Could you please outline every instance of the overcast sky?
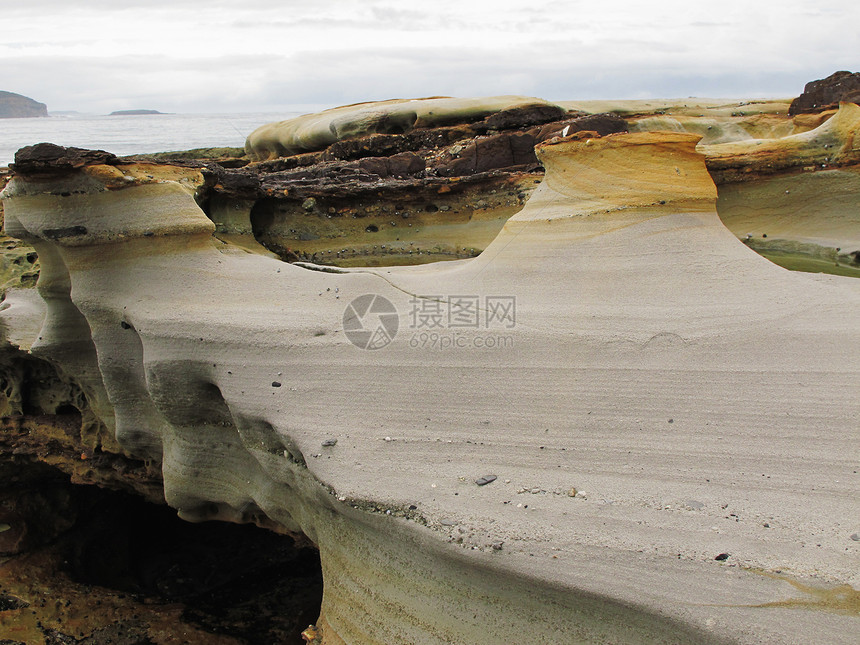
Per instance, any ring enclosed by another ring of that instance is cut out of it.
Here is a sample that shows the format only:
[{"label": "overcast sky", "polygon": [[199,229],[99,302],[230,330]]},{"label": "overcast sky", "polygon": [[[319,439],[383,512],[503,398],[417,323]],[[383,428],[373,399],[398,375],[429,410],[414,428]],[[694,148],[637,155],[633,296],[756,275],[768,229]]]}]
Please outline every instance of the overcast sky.
[{"label": "overcast sky", "polygon": [[340,0],[220,0],[121,2],[114,0],[27,0],[3,5],[0,41],[0,87],[45,102],[51,111],[70,110],[102,113],[120,109],[145,108],[174,112],[274,111],[297,105],[331,105],[396,97],[525,94],[554,100],[600,98],[797,96],[806,82],[842,69],[860,71],[860,1],[761,0],[562,1],[460,0]]}]

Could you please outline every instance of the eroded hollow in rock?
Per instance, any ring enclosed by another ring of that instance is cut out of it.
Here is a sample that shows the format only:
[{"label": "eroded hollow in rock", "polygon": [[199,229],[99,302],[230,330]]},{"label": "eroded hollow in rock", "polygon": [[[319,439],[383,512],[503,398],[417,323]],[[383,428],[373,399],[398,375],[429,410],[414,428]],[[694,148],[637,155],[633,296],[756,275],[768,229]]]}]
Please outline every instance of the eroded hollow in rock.
[{"label": "eroded hollow in rock", "polygon": [[[0,576],[2,591],[18,601],[12,610],[27,606],[34,613],[33,626],[45,635],[45,630],[73,638],[85,637],[87,643],[162,642],[165,633],[159,617],[178,612],[178,620],[168,628],[175,639],[190,629],[205,641],[207,633],[221,643],[301,642],[300,632],[318,619],[322,595],[322,578],[318,551],[312,548],[298,548],[291,538],[252,526],[215,522],[193,524],[180,520],[173,509],[149,503],[135,496],[88,486],[73,485],[65,481],[66,495],[52,498],[65,500],[61,511],[66,525],[72,515],[75,523],[45,546],[41,545],[12,557],[14,567],[37,567],[42,570],[25,577],[36,580],[49,589],[29,588],[13,575]],[[116,639],[126,632],[141,640]],[[30,532],[39,532],[40,526],[29,526]],[[59,481],[52,477],[50,485],[56,487]],[[44,603],[38,598],[50,598],[52,602]]]},{"label": "eroded hollow in rock", "polygon": [[[248,216],[253,239],[285,261],[303,261],[342,267],[408,265],[475,257],[496,237],[508,219],[520,209],[530,191],[536,187],[542,176],[534,173],[514,177],[490,178],[481,183],[457,188],[439,195],[436,187],[414,187],[402,194],[322,196],[305,200],[285,198],[261,198],[252,204]],[[232,240],[247,227],[238,225],[225,214],[225,208],[216,208],[219,200],[215,199],[208,204],[207,214],[216,224],[220,235],[227,234],[227,239]]]}]

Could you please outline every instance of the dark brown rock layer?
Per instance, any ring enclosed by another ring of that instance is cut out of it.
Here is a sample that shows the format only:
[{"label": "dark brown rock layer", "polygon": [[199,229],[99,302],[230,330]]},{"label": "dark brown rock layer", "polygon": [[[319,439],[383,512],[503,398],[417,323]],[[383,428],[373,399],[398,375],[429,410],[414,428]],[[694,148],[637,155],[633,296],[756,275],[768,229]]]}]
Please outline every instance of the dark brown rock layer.
[{"label": "dark brown rock layer", "polygon": [[[555,137],[586,131],[601,135],[628,130],[625,120],[613,114],[586,115],[567,112],[556,106],[537,105],[501,111],[476,122],[448,124],[433,128],[417,128],[401,134],[373,134],[338,141],[320,151],[293,155],[236,168],[233,164],[208,163],[203,173],[205,182],[198,192],[198,201],[219,226],[219,233],[247,235],[251,227],[256,240],[283,259],[336,263],[348,256],[364,256],[375,251],[405,257],[408,262],[428,259],[427,247],[434,248],[433,256],[470,257],[480,251],[483,238],[496,235],[485,227],[479,239],[463,233],[459,248],[415,237],[416,232],[441,225],[457,225],[488,219],[498,210],[499,225],[523,204],[528,191],[543,171],[534,151],[535,145]],[[238,229],[233,212],[247,210]],[[221,217],[227,207],[231,223]]]},{"label": "dark brown rock layer", "polygon": [[838,107],[839,102],[844,101],[856,103],[860,103],[860,73],[853,73],[846,71],[838,71],[826,78],[807,83],[803,93],[792,102],[789,111],[790,116],[807,112],[817,112]]},{"label": "dark brown rock layer", "polygon": [[41,143],[22,148],[16,152],[14,164],[10,167],[18,174],[27,175],[41,174],[52,175],[64,174],[87,165],[98,164],[109,164],[117,161],[117,157],[109,152],[98,150],[90,150],[72,147],[65,147],[50,143]]}]

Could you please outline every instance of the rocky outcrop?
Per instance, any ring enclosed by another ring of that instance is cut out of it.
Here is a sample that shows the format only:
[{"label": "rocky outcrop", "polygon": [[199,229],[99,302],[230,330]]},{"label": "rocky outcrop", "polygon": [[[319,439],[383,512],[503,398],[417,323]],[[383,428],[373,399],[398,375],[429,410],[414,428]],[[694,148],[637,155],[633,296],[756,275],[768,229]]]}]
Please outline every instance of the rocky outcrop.
[{"label": "rocky outcrop", "polygon": [[[318,152],[297,154],[237,168],[226,168],[221,164],[208,164],[204,172],[206,180],[197,197],[216,225],[218,234],[229,241],[265,247],[282,258],[340,265],[365,264],[375,257],[387,263],[409,264],[474,256],[489,243],[542,177],[543,170],[534,152],[535,144],[561,135],[584,131],[606,134],[626,130],[626,121],[614,115],[578,115],[544,102],[530,102],[485,113],[495,104],[484,100],[438,99],[372,107],[376,116],[407,104],[421,113],[420,125],[398,134],[373,133],[360,136],[357,127],[350,130],[356,136],[337,140]],[[302,123],[329,123],[332,113],[304,116],[286,130],[296,132]],[[362,120],[371,108],[344,108],[346,117]]]},{"label": "rocky outcrop", "polygon": [[818,127],[807,132],[775,139],[758,139],[705,146],[701,148],[707,159],[707,165],[716,182],[720,184],[760,177],[793,170],[800,171],[856,165],[860,163],[860,107],[853,103],[841,103],[837,113]]},{"label": "rocky outcrop", "polygon": [[860,103],[860,73],[853,73],[846,71],[838,71],[826,78],[807,83],[802,94],[793,100],[789,108],[789,114],[793,115],[808,112],[817,112],[838,107],[840,102]]},{"label": "rocky outcrop", "polygon": [[558,104],[568,109],[593,113],[611,112],[626,118],[633,119],[640,116],[659,115],[726,118],[785,113],[790,105],[791,99],[755,99],[735,100],[688,97],[690,98],[662,99],[578,100],[559,101]]},{"label": "rocky outcrop", "polygon": [[30,175],[46,175],[50,176],[67,174],[68,172],[88,165],[107,164],[117,161],[116,155],[100,150],[89,150],[71,147],[65,147],[50,143],[40,143],[35,145],[22,148],[15,154],[15,162],[13,167],[17,172]]},{"label": "rocky outcrop", "polygon": [[[46,321],[33,348],[78,377],[87,392],[104,392],[108,406],[92,406],[127,454],[161,464],[166,501],[186,519],[254,523],[308,538],[319,547],[325,583],[319,627],[323,643],[676,642],[854,642],[856,592],[845,586],[825,600],[806,583],[857,585],[856,555],[845,518],[853,517],[851,462],[860,405],[851,387],[860,355],[859,290],[837,279],[826,283],[773,266],[742,245],[722,226],[713,207],[716,192],[693,136],[679,132],[566,136],[537,147],[547,177],[483,253],[471,260],[416,267],[322,271],[224,247],[211,237],[215,227],[178,182],[106,184],[115,173],[90,165],[50,182],[21,172],[4,191],[7,231],[34,244],[43,263]],[[360,339],[377,339],[376,349],[361,349]]]},{"label": "rocky outcrop", "polygon": [[860,277],[860,229],[857,225],[856,204],[860,188],[860,138],[860,107],[853,103],[841,103],[837,112],[822,112],[823,123],[808,131],[780,138],[760,139],[698,146],[705,155],[708,168],[719,188],[718,210],[725,225],[748,245],[773,260],[789,267],[813,272],[824,271]]},{"label": "rocky outcrop", "polygon": [[[5,293],[7,289],[15,287],[31,288],[35,286],[39,273],[39,266],[38,257],[34,249],[18,240],[11,238],[0,232],[0,294]],[[9,170],[0,168],[0,191],[6,184],[9,177]],[[3,212],[2,205],[0,205],[0,222],[2,222]]]},{"label": "rocky outcrop", "polygon": [[440,176],[465,176],[497,169],[521,166],[533,166],[538,163],[534,151],[535,145],[551,138],[583,131],[589,131],[601,136],[616,132],[626,131],[627,125],[623,119],[614,115],[597,115],[581,116],[566,120],[556,121],[522,132],[507,133],[478,138],[444,151],[440,155],[436,171]]},{"label": "rocky outcrop", "polygon": [[[688,132],[701,135],[700,146],[755,139],[774,139],[801,133],[818,127],[827,118],[815,118],[820,115],[801,115],[795,118],[787,119],[784,112],[780,114],[759,114],[739,116],[676,115],[664,114],[641,116],[630,120],[630,131],[665,131]],[[827,112],[824,117],[832,116],[832,112]]]},{"label": "rocky outcrop", "polygon": [[0,91],[0,118],[46,117],[48,114],[46,105],[25,96],[6,91]]},{"label": "rocky outcrop", "polygon": [[484,128],[508,128],[525,124],[532,125],[560,119],[566,112],[563,108],[533,97],[501,96],[469,99],[442,97],[406,100],[401,99],[344,106],[262,126],[248,136],[245,146],[246,153],[253,159],[264,160],[300,153],[321,150],[338,141],[375,134],[402,134],[418,129],[437,128],[457,124],[477,122],[489,118]]}]

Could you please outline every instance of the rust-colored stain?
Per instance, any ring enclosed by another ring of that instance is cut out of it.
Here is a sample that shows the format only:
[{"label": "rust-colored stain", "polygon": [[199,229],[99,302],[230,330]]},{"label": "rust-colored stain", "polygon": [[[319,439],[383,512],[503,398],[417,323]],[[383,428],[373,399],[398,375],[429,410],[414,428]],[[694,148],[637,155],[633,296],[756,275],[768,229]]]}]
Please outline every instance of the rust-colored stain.
[{"label": "rust-colored stain", "polygon": [[787,576],[761,571],[754,572],[773,579],[785,581],[806,596],[753,605],[743,605],[749,607],[756,607],[767,608],[772,607],[795,608],[803,608],[834,612],[851,615],[860,615],[860,591],[847,584],[830,587],[821,587],[804,584]]}]

